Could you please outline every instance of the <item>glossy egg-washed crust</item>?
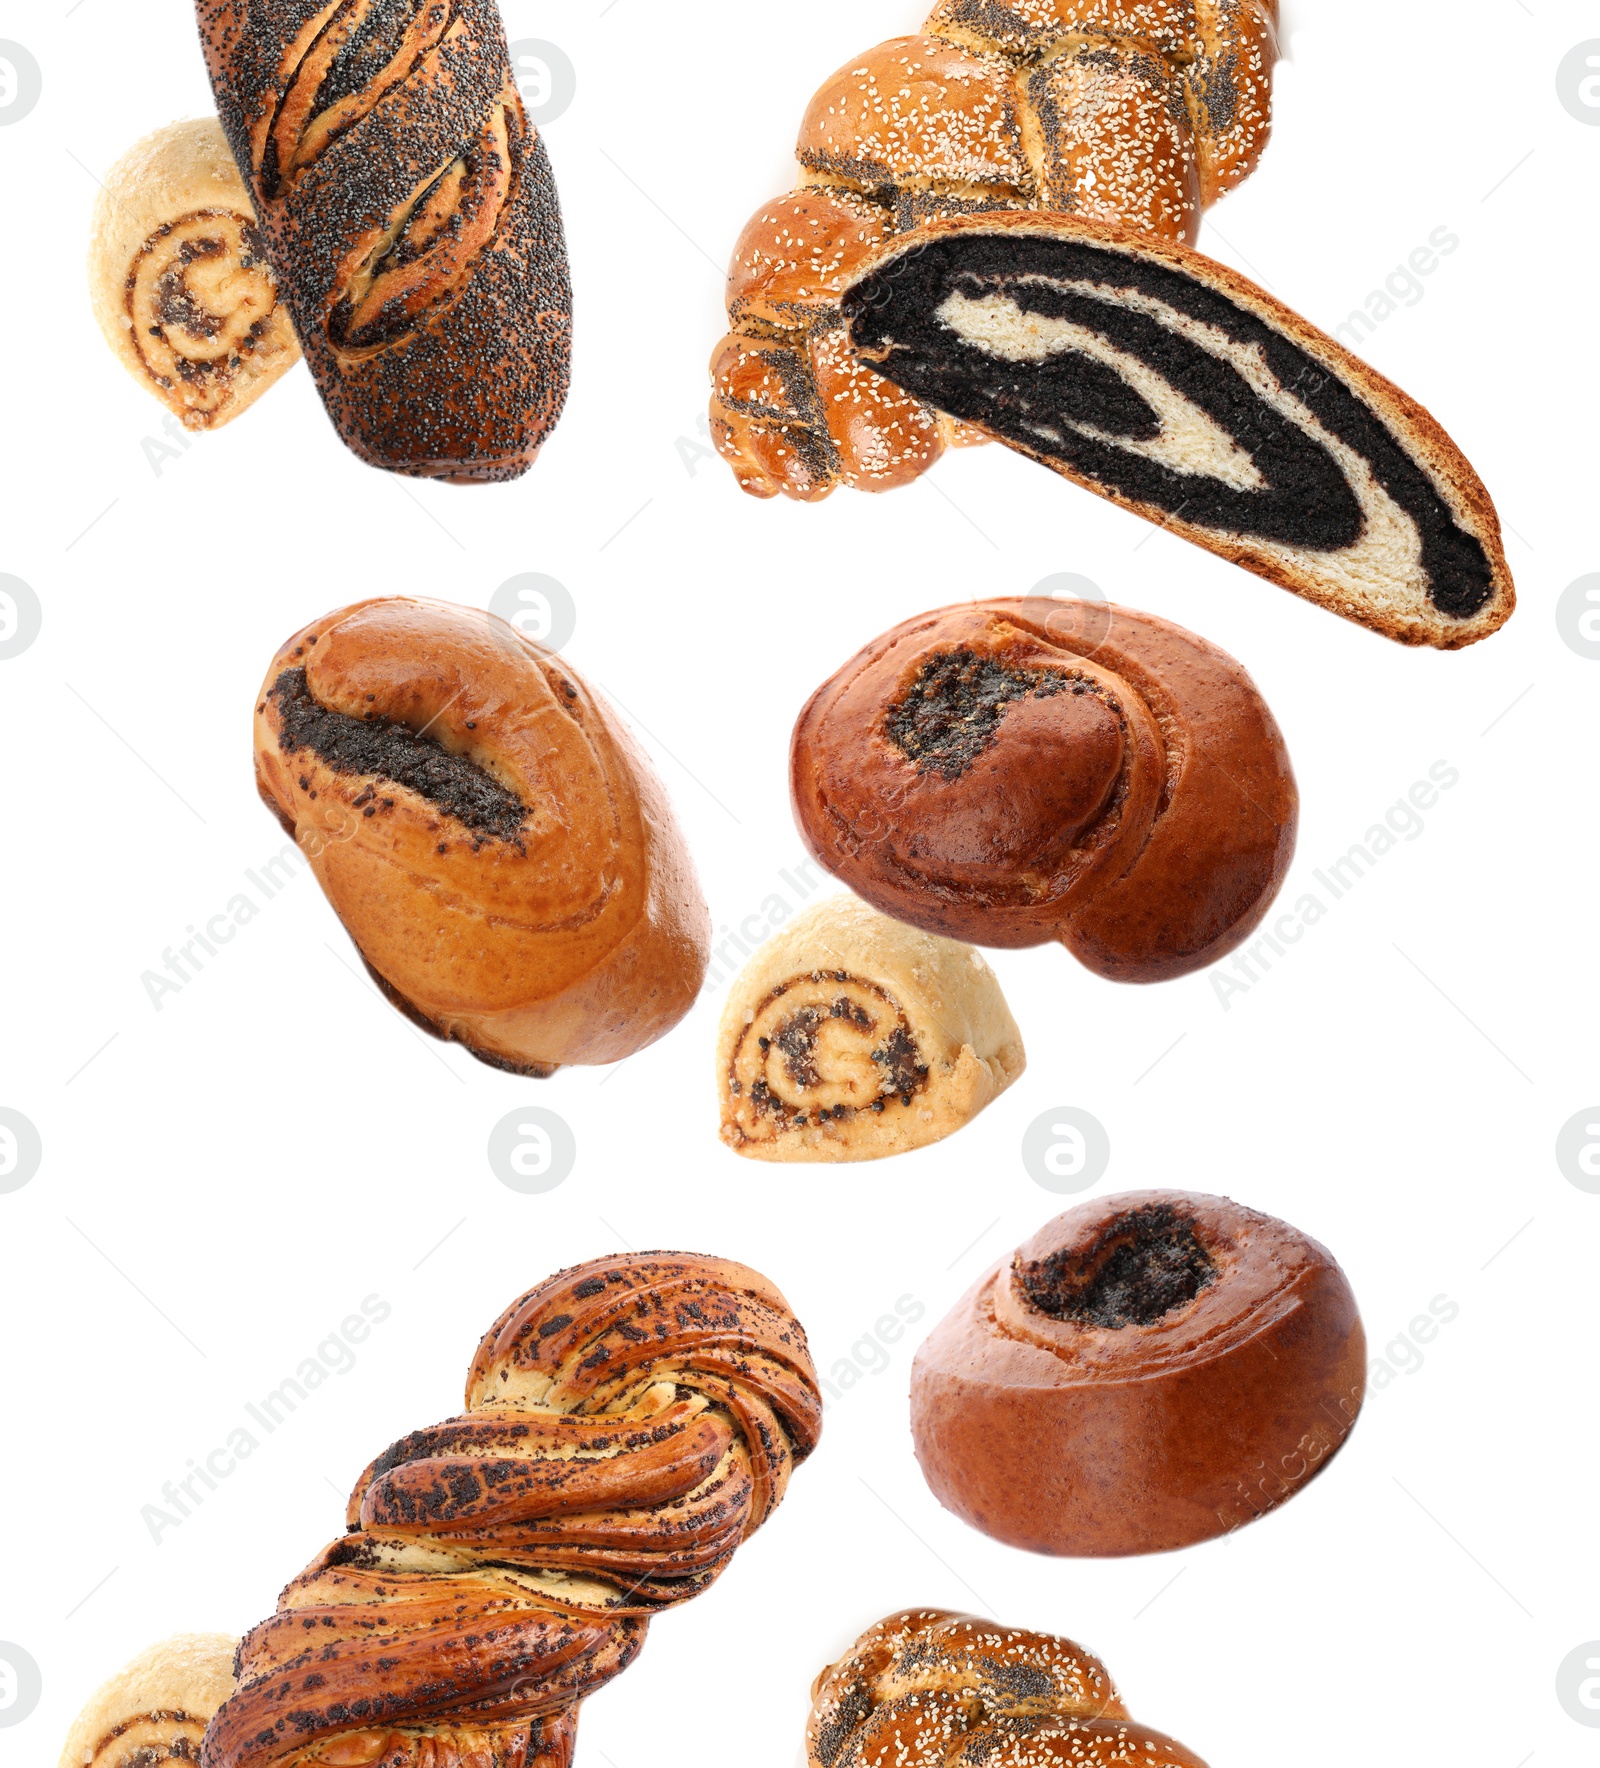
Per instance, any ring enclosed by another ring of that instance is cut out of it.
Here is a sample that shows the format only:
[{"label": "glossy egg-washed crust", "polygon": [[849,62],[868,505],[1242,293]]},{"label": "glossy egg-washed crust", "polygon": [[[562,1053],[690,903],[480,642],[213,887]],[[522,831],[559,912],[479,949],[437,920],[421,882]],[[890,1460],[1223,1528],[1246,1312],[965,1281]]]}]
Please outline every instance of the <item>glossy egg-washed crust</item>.
[{"label": "glossy egg-washed crust", "polygon": [[821,1398],[803,1330],[778,1290],[754,1270],[719,1258],[663,1253],[610,1256],[558,1273],[513,1303],[486,1333],[468,1374],[465,1415],[400,1439],[364,1472],[351,1495],[346,1532],[285,1589],[276,1615],[248,1634],[239,1651],[239,1691],[218,1713],[205,1737],[202,1768],[567,1768],[581,1700],[626,1668],[643,1644],[650,1616],[702,1593],[782,1499],[792,1470],[814,1450],[821,1429]]},{"label": "glossy egg-washed crust", "polygon": [[61,1752],[59,1768],[160,1768],[168,1762],[195,1763],[207,1725],[235,1687],[234,1660],[237,1641],[228,1635],[178,1635],[147,1649],[99,1688],[75,1719]]},{"label": "glossy egg-washed crust", "polygon": [[1085,964],[1107,978],[1131,982],[1163,981],[1211,963],[1243,941],[1267,911],[1293,859],[1299,799],[1282,735],[1249,675],[1219,648],[1157,617],[1101,603],[1021,598],[963,604],[908,620],[866,646],[813,695],[796,723],[791,746],[791,796],[800,833],[818,861],[878,910],[931,932],[979,945],[1019,948],[1059,939]]},{"label": "glossy egg-washed crust", "polygon": [[1271,75],[1277,58],[1277,0],[940,0],[920,34],[879,44],[832,75],[811,101],[797,141],[800,187],[757,211],[735,246],[727,283],[729,331],[712,355],[712,435],[747,493],[815,501],[841,485],[868,491],[891,491],[926,472],[948,447],[989,439],[877,376],[842,336],[839,296],[873,252],[933,219],[981,210],[1049,210],[1125,224],[1160,237],[1193,242],[1203,210],[1251,174],[1271,133]]},{"label": "glossy egg-washed crust", "polygon": [[254,705],[255,766],[259,793],[297,843],[382,988],[414,1020],[496,1066],[539,1076],[561,1065],[616,1062],[659,1038],[694,1005],[709,960],[710,916],[664,790],[623,724],[571,666],[488,612],[408,597],[358,603],[302,628],[274,656]]},{"label": "glossy egg-washed crust", "polygon": [[265,243],[329,414],[347,445],[373,465],[405,474],[463,480],[505,480],[526,472],[565,404],[570,361],[571,287],[557,193],[544,145],[521,103],[496,0],[197,0],[198,19],[221,120],[255,202]]},{"label": "glossy egg-washed crust", "polygon": [[1179,1743],[1130,1719],[1104,1664],[1069,1639],[995,1624],[970,1614],[928,1608],[897,1612],[867,1630],[841,1660],[825,1669],[815,1681],[806,1733],[806,1768],[1057,1768],[1206,1768],[1203,1762]]},{"label": "glossy egg-washed crust", "polygon": [[1222,1198],[1171,1191],[1142,1191],[1097,1199],[1055,1219],[981,1279],[919,1347],[912,1374],[912,1434],[923,1474],[942,1504],[976,1528],[1010,1545],[1048,1554],[1091,1558],[1165,1552],[1231,1532],[1287,1501],[1325,1468],[1353,1428],[1365,1392],[1366,1342],[1354,1294],[1328,1250],[1290,1225]]}]

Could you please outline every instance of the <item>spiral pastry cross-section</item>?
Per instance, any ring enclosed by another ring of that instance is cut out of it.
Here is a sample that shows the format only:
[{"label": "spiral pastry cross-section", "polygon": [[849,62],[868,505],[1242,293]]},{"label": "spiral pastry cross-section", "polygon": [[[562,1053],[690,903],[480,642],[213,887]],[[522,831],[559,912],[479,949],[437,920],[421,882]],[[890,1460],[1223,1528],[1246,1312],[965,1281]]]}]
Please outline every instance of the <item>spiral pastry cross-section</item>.
[{"label": "spiral pastry cross-section", "polygon": [[59,1768],[164,1768],[165,1763],[195,1764],[209,1722],[235,1687],[234,1658],[238,1641],[223,1635],[177,1635],[146,1650],[97,1689],[73,1723],[61,1753]]},{"label": "spiral pastry cross-section", "polygon": [[1026,1067],[1022,1039],[991,968],[972,947],[926,934],[847,896],[812,907],[759,949],[733,986],[722,1016],[716,1057],[723,1141],[741,1155],[765,1160],[840,1161],[880,1158],[938,1141],[961,1127],[1015,1081]]},{"label": "spiral pastry cross-section", "polygon": [[545,146],[521,102],[496,0],[198,0],[199,21],[221,116],[241,169],[256,194],[262,230],[330,417],[350,447],[372,464],[402,473],[460,480],[503,480],[527,471],[565,403],[570,352],[571,290],[559,204]]},{"label": "spiral pastry cross-section", "polygon": [[1010,1627],[963,1613],[927,1608],[893,1614],[867,1630],[841,1660],[824,1670],[814,1684],[806,1737],[806,1768],[1055,1768],[1206,1768],[1199,1758],[1171,1739],[1131,1720],[1103,1663],[1069,1639]]},{"label": "spiral pastry cross-section", "polygon": [[239,1651],[240,1686],[206,1732],[202,1768],[567,1768],[581,1701],[628,1666],[643,1644],[650,1616],[701,1594],[781,1501],[793,1469],[814,1450],[821,1428],[821,1398],[803,1330],[771,1282],[740,1264],[694,1255],[655,1254],[606,1257],[556,1274],[511,1305],[483,1338],[469,1374],[464,1415],[399,1440],[366,1470],[351,1496],[346,1532],[285,1589],[277,1614],[247,1636]]},{"label": "spiral pastry cross-section", "polygon": [[939,0],[920,34],[884,42],[841,68],[817,91],[797,139],[800,186],[757,211],[736,245],[726,286],[729,331],[712,356],[712,428],[718,447],[747,493],[815,501],[841,486],[881,493],[927,472],[948,446],[981,443],[988,438],[925,398],[883,379],[841,336],[840,296],[871,255],[939,218],[999,210],[1047,211],[1124,225],[1146,235],[1193,243],[1203,211],[1252,173],[1270,134],[1277,0]]},{"label": "spiral pastry cross-section", "polygon": [[255,211],[215,117],[172,124],[140,142],[106,174],[96,203],[90,261],[90,294],[104,337],[131,375],[194,432],[218,429],[246,410],[301,358],[299,347],[257,224]]},{"label": "spiral pastry cross-section", "polygon": [[1111,979],[1136,982],[1165,980],[1204,966],[1238,945],[1266,914],[1293,857],[1298,795],[1279,728],[1247,673],[1217,647],[1157,617],[1106,604],[1029,598],[964,604],[904,622],[866,647],[814,693],[796,724],[791,747],[791,788],[797,823],[814,857],[881,912],[947,938],[1018,948],[1060,939],[1086,966]]}]

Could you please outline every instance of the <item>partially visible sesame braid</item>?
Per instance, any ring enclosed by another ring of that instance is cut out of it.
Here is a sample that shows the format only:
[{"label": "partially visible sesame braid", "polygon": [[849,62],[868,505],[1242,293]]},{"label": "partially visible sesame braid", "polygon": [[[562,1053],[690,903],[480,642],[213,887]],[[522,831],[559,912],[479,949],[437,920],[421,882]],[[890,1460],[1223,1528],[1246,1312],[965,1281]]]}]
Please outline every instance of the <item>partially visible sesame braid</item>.
[{"label": "partially visible sesame braid", "polygon": [[1277,0],[939,0],[921,35],[883,43],[833,75],[812,100],[798,138],[801,184],[754,215],[735,248],[728,281],[729,330],[712,355],[711,435],[748,494],[817,501],[839,487],[891,491],[921,476],[950,447],[986,439],[883,380],[850,352],[838,299],[858,268],[885,240],[946,216],[1000,209],[1062,211],[1193,244],[1203,211],[1253,172],[1271,130],[1271,76],[1277,57]]}]

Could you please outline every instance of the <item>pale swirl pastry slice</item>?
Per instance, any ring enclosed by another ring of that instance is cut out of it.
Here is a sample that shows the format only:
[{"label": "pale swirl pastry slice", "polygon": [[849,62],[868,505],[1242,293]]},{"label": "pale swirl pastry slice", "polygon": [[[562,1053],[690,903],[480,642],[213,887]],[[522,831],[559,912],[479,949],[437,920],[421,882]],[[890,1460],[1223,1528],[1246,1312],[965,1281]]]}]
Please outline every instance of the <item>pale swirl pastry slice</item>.
[{"label": "pale swirl pastry slice", "polygon": [[61,1754],[59,1768],[159,1768],[167,1762],[197,1763],[206,1727],[235,1687],[234,1659],[237,1641],[229,1635],[177,1635],[143,1652],[98,1690],[72,1725]]},{"label": "pale swirl pastry slice", "polygon": [[193,431],[220,428],[249,407],[300,359],[300,349],[257,227],[255,211],[216,117],[174,123],[141,141],[107,173],[95,206],[88,277],[95,314],[108,343],[130,373]]},{"label": "pale swirl pastry slice", "polygon": [[1026,1063],[1021,1036],[992,970],[974,949],[889,919],[850,896],[818,904],[761,947],[735,983],[721,1018],[716,1061],[723,1141],[741,1155],[773,1161],[854,1161],[885,1157],[938,1141],[962,1127],[1020,1076]]},{"label": "pale swirl pastry slice", "polygon": [[867,1630],[840,1660],[823,1671],[813,1686],[805,1752],[807,1768],[1051,1768],[1205,1768],[1198,1757],[1171,1739],[1131,1719],[1104,1664],[1070,1639],[1001,1625],[968,1614],[919,1608],[891,1615]]}]

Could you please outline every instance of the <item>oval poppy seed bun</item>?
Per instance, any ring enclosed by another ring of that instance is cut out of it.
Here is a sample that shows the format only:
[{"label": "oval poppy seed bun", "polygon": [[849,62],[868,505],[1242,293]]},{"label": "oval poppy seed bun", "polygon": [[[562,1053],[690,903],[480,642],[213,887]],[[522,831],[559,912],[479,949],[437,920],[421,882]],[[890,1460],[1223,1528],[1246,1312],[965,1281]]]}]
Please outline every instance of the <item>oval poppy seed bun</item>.
[{"label": "oval poppy seed bun", "polygon": [[1030,598],[967,603],[905,621],[864,648],[814,694],[797,721],[791,745],[791,793],[799,830],[818,861],[881,912],[938,935],[989,947],[1025,947],[1058,939],[1095,973],[1127,983],[1165,981],[1212,963],[1246,939],[1271,906],[1294,854],[1299,799],[1282,735],[1256,687],[1238,663],[1210,643],[1154,616],[1105,604]]},{"label": "oval poppy seed bun", "polygon": [[708,965],[710,922],[696,874],[662,787],[618,717],[566,662],[489,613],[428,600],[400,598],[362,602],[308,625],[275,655],[256,701],[256,772],[260,794],[294,838],[386,995],[420,1024],[498,1067],[542,1076],[560,1065],[616,1062],[663,1036],[693,1005]]},{"label": "oval poppy seed bun", "polygon": [[1366,1344],[1355,1298],[1333,1255],[1296,1228],[1225,1199],[1154,1189],[1098,1199],[1054,1219],[971,1289],[917,1351],[912,1378],[912,1431],[921,1468],[939,1502],[978,1529],[1010,1545],[1057,1556],[1108,1557],[1170,1551],[1233,1531],[1290,1498],[1324,1467],[1351,1430],[1365,1394]]}]

